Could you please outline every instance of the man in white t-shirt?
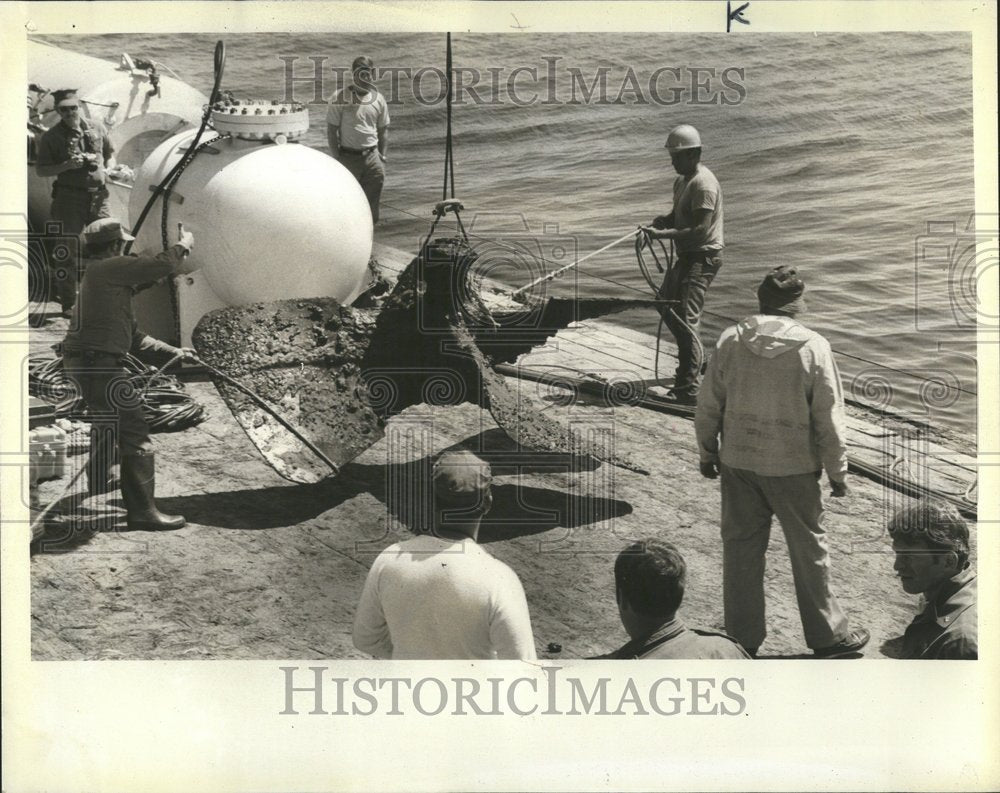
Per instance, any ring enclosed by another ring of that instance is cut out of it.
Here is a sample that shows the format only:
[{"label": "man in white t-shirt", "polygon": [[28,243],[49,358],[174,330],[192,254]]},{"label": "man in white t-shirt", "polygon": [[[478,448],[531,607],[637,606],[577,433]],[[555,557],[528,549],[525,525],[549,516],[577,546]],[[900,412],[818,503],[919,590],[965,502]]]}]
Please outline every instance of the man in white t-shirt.
[{"label": "man in white t-shirt", "polygon": [[333,157],[348,169],[360,184],[369,202],[374,223],[379,220],[379,203],[385,177],[384,165],[387,151],[389,117],[386,99],[375,87],[373,80],[373,60],[361,55],[352,63],[352,84],[334,94],[329,103],[327,118],[328,144]]},{"label": "man in white t-shirt", "polygon": [[433,531],[387,547],[376,559],[369,572],[354,620],[353,639],[356,648],[380,658],[407,659],[536,659],[535,648],[527,603],[521,583],[512,569],[489,554],[476,543],[481,520],[492,505],[490,465],[467,451],[443,453],[433,468]]}]

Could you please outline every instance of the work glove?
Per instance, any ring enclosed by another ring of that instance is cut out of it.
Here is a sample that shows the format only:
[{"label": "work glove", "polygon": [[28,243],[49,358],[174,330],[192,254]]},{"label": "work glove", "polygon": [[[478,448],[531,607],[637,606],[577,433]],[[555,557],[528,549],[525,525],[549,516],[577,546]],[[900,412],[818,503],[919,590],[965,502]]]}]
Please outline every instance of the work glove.
[{"label": "work glove", "polygon": [[714,479],[718,478],[719,472],[719,466],[718,462],[712,461],[700,463],[700,471],[702,476],[708,479]]},{"label": "work glove", "polygon": [[196,352],[193,348],[185,347],[180,348],[175,348],[173,355],[180,356],[182,362],[191,363],[197,363],[199,360]]},{"label": "work glove", "polygon": [[660,230],[666,229],[669,227],[668,222],[668,216],[661,215],[654,218],[652,222],[653,228]]},{"label": "work glove", "polygon": [[839,481],[830,479],[831,493],[831,497],[843,497],[847,495],[849,491],[846,481]]},{"label": "work glove", "polygon": [[177,244],[183,246],[189,253],[193,246],[194,237],[192,233],[185,230],[181,230]]}]

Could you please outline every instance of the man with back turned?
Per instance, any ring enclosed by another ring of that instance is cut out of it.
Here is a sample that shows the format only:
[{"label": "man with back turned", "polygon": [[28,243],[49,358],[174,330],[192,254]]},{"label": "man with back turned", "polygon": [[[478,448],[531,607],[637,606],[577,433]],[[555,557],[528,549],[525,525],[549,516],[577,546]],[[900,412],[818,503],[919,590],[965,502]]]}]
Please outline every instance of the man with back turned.
[{"label": "man with back turned", "polygon": [[867,629],[852,629],[831,589],[829,557],[824,527],[820,477],[825,467],[834,497],[846,496],[847,457],[842,385],[828,340],[799,323],[795,317],[805,310],[804,282],[793,268],[779,267],[767,274],[758,289],[759,312],[724,330],[719,339],[698,398],[695,421],[701,471],[706,478],[721,478],[724,610],[726,630],[754,655],[765,638],[764,568],[772,518],[777,515],[787,541],[799,611],[807,645],[819,659],[856,655],[869,641]]},{"label": "man with back turned", "polygon": [[600,657],[611,659],[748,659],[748,654],[734,639],[724,634],[688,627],[677,613],[684,597],[687,578],[686,563],[677,548],[671,543],[655,539],[647,539],[632,543],[619,554],[614,567],[616,599],[622,624],[631,640],[615,652]]},{"label": "man with back turned", "polygon": [[487,463],[468,451],[448,451],[437,460],[432,472],[433,524],[428,532],[388,547],[375,560],[367,576],[354,621],[353,640],[356,647],[377,657],[399,659],[535,659],[535,648],[527,602],[521,582],[512,569],[485,551],[477,542],[482,518],[492,507],[492,471]]}]

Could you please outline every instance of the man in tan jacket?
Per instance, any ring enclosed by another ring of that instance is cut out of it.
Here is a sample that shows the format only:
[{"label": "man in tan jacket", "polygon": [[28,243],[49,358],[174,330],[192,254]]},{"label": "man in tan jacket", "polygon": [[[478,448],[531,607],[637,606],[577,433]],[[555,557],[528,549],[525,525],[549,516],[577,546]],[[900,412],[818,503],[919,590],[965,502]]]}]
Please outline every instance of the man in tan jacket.
[{"label": "man in tan jacket", "polygon": [[765,637],[764,569],[772,517],[776,515],[786,536],[806,643],[820,659],[856,655],[870,639],[867,629],[849,629],[848,621],[831,590],[820,481],[825,467],[834,497],[846,496],[847,456],[844,429],[842,382],[828,341],[794,319],[804,308],[804,283],[793,268],[779,267],[767,275],[757,290],[760,312],[725,330],[720,337],[698,398],[695,421],[702,473],[707,478],[721,477],[725,623],[727,631],[754,655]]}]

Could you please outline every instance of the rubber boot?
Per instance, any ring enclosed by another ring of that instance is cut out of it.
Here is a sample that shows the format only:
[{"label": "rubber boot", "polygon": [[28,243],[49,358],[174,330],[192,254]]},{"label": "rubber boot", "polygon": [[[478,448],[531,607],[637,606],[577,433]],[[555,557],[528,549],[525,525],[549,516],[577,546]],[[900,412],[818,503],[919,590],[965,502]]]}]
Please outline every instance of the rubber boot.
[{"label": "rubber boot", "polygon": [[87,468],[88,496],[94,496],[114,492],[119,486],[117,479],[112,476],[111,469],[114,462],[116,447],[114,431],[114,427],[103,427],[93,424],[91,430],[91,436],[90,455],[87,462]]},{"label": "rubber boot", "polygon": [[160,513],[155,504],[155,456],[151,453],[143,455],[123,455],[121,461],[121,490],[127,513],[127,525],[129,529],[140,530],[172,530],[182,528],[186,523],[184,517]]}]

